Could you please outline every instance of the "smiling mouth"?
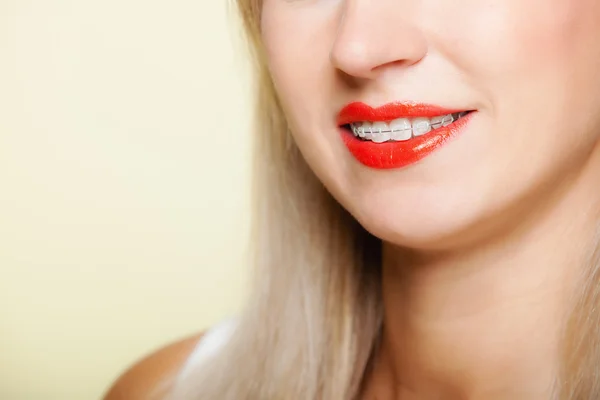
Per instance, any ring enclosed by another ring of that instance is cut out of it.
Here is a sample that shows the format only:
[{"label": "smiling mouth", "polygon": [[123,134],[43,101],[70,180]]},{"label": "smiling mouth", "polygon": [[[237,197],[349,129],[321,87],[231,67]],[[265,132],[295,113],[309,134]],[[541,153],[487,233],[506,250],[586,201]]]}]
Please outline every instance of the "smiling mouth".
[{"label": "smiling mouth", "polygon": [[339,111],[336,122],[340,130],[341,139],[355,159],[365,166],[377,169],[389,169],[402,168],[422,160],[440,149],[463,132],[477,114],[477,110],[456,108],[450,109],[434,105],[407,101],[386,104],[378,107],[372,107],[364,103],[356,102],[348,104]]},{"label": "smiling mouth", "polygon": [[417,137],[425,135],[433,131],[450,126],[457,121],[471,113],[473,111],[465,111],[432,117],[399,118],[388,121],[367,121],[355,122],[343,125],[343,128],[349,130],[357,138],[364,141],[370,141],[376,143],[381,143],[401,141],[407,141]]}]

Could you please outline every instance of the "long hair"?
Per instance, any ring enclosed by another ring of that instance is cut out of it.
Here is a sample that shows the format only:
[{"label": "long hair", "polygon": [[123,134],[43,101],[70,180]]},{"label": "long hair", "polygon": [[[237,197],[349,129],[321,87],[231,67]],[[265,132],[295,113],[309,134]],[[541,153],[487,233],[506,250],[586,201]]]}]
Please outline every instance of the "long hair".
[{"label": "long hair", "polygon": [[[236,329],[226,346],[177,385],[169,399],[178,400],[348,400],[357,398],[380,334],[382,318],[381,289],[381,242],[366,232],[330,195],[309,168],[292,139],[265,61],[260,29],[262,0],[235,0],[248,40],[255,76],[255,113],[251,250],[254,270],[251,295],[237,322]],[[600,332],[598,302],[599,268],[588,268],[582,284],[583,290],[566,326],[561,376],[557,381],[556,396],[562,400],[585,400],[600,399],[600,379],[597,375]],[[598,266],[596,254],[589,263]]]},{"label": "long hair", "polygon": [[357,393],[380,329],[380,241],[368,234],[329,194],[307,165],[291,137],[264,60],[260,34],[261,0],[237,0],[254,63],[256,88],[253,160],[251,247],[254,279],[247,304],[238,319],[236,329],[226,346],[205,366],[201,366],[175,388],[172,398],[181,400],[250,399],[306,400],[311,399],[353,399]]}]

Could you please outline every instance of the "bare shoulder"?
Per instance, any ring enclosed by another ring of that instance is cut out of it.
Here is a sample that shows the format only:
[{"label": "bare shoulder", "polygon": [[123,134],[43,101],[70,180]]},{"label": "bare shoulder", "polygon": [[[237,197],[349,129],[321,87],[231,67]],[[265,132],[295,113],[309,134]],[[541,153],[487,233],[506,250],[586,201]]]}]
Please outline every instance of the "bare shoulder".
[{"label": "bare shoulder", "polygon": [[160,399],[164,397],[172,387],[175,379],[196,347],[203,334],[198,334],[167,346],[151,354],[135,364],[121,375],[106,394],[103,400],[141,400]]}]

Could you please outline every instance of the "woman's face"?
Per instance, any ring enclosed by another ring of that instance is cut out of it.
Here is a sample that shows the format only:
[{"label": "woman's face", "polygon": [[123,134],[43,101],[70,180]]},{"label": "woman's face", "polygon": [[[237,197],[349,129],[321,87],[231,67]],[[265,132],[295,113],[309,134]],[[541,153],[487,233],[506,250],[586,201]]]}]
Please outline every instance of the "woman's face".
[{"label": "woman's face", "polygon": [[[476,236],[501,221],[510,223],[514,210],[534,206],[561,176],[584,162],[595,148],[600,132],[600,0],[263,0],[262,31],[272,78],[297,144],[311,168],[339,202],[372,234],[399,245],[421,248],[441,248]],[[458,112],[471,112],[454,122]]]}]

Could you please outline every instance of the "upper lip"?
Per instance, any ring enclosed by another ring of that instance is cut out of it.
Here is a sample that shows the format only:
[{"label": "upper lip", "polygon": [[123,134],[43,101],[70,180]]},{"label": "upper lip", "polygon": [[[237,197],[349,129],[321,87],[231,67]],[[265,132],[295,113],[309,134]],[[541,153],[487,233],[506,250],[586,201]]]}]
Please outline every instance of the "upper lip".
[{"label": "upper lip", "polygon": [[373,107],[361,102],[353,102],[343,107],[338,114],[337,123],[341,126],[353,123],[367,121],[371,122],[386,121],[391,121],[400,118],[428,117],[428,118],[469,111],[468,109],[453,109],[429,104],[412,102],[398,102],[390,103],[377,107]]}]

